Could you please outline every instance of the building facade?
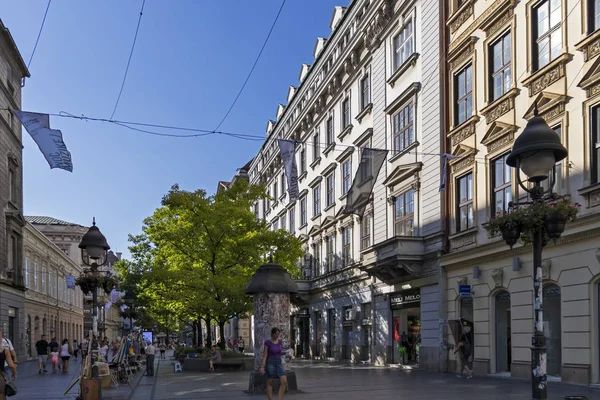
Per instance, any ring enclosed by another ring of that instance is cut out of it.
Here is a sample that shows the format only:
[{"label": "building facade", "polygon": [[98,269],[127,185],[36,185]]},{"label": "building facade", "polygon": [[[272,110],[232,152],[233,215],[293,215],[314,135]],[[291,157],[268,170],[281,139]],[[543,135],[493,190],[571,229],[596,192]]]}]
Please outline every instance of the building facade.
[{"label": "building facade", "polygon": [[26,337],[25,344],[27,360],[36,358],[35,344],[44,334],[49,338],[55,337],[60,343],[63,339],[74,340],[81,340],[83,332],[83,294],[78,287],[71,289],[67,287],[67,276],[79,276],[82,271],[81,266],[68,257],[63,250],[58,247],[31,224],[27,223],[24,228],[24,275],[27,291],[25,297],[25,331]]},{"label": "building facade", "polygon": [[[600,312],[599,299],[600,277],[600,253],[598,242],[600,231],[600,185],[598,144],[600,136],[600,100],[598,86],[600,79],[600,5],[599,1],[538,0],[520,1],[508,0],[486,1],[463,0],[448,2],[449,45],[446,54],[447,119],[447,144],[454,157],[448,171],[449,250],[440,260],[447,288],[446,296],[447,318],[451,320],[462,319],[473,323],[474,353],[474,370],[476,374],[502,374],[525,378],[531,377],[531,342],[533,324],[532,247],[517,245],[511,251],[500,237],[490,237],[484,226],[492,217],[507,210],[509,200],[527,200],[527,195],[518,185],[516,171],[506,166],[505,161],[514,141],[536,110],[557,133],[569,152],[568,157],[556,165],[554,191],[582,204],[578,220],[568,225],[560,240],[546,245],[543,254],[543,287],[544,328],[547,344],[547,374],[566,381],[586,384],[600,382]],[[471,285],[472,296],[460,297],[458,285]]]},{"label": "building facade", "polygon": [[[305,256],[302,261],[305,276],[292,320],[292,336],[297,356],[324,359],[345,359],[353,362],[392,363],[418,363],[426,368],[439,369],[444,353],[439,350],[443,336],[439,319],[445,317],[440,289],[438,256],[444,245],[444,222],[445,196],[440,190],[445,144],[445,132],[441,123],[444,107],[441,37],[443,30],[439,1],[354,0],[346,7],[335,7],[330,25],[331,36],[317,39],[314,51],[314,63],[302,65],[298,85],[288,87],[287,105],[277,106],[276,120],[268,122],[265,142],[249,167],[249,182],[267,185],[270,197],[254,205],[255,214],[269,223],[273,229],[287,229],[304,242]],[[375,183],[363,218],[343,213],[347,196],[365,148],[387,149],[388,155]],[[300,199],[295,202],[289,202],[277,139],[296,140],[296,161],[299,172]]]},{"label": "building facade", "polygon": [[0,327],[6,336],[12,340],[19,359],[25,355],[25,333],[23,329],[25,317],[24,310],[24,300],[25,292],[23,270],[23,230],[25,223],[23,216],[22,139],[21,125],[11,110],[21,110],[21,83],[24,78],[29,76],[29,72],[9,31],[0,20],[0,156],[0,173],[4,183],[0,188],[0,201],[5,214],[0,220],[0,291]]}]

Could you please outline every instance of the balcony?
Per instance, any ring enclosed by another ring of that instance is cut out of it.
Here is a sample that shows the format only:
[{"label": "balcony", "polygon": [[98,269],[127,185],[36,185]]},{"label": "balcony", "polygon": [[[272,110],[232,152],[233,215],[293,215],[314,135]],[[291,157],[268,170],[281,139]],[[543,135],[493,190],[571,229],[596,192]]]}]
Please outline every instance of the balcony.
[{"label": "balcony", "polygon": [[369,274],[390,285],[407,281],[421,277],[423,273],[423,265],[425,250],[424,237],[397,236],[376,244],[362,251],[363,263],[360,269]]}]

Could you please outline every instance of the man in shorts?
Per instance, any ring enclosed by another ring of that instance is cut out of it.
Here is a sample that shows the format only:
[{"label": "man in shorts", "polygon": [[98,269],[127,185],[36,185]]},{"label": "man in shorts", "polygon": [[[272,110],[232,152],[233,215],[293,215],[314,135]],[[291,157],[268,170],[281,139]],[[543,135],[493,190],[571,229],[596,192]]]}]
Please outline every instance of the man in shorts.
[{"label": "man in shorts", "polygon": [[462,378],[462,373],[465,369],[467,373],[467,379],[472,379],[472,372],[469,367],[469,359],[471,355],[471,348],[470,344],[464,334],[459,343],[458,343],[456,351],[454,352],[455,354],[458,352],[460,356],[461,368],[459,373],[456,377]]},{"label": "man in shorts", "polygon": [[49,344],[46,339],[46,335],[42,335],[41,340],[37,341],[35,345],[38,356],[38,363],[39,369],[38,373],[41,374],[47,372],[46,367],[48,356],[48,348]]}]

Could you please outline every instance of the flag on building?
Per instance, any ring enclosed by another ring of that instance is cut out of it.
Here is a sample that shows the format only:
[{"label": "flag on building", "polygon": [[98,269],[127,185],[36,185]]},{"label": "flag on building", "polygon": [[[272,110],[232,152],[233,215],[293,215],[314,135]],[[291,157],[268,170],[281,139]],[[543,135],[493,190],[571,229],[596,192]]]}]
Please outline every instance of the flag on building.
[{"label": "flag on building", "polygon": [[34,140],[45,157],[51,169],[58,168],[72,172],[73,168],[71,156],[63,140],[62,134],[60,130],[55,130],[50,128],[49,115],[45,114],[36,113],[13,110],[14,113]]},{"label": "flag on building", "polygon": [[114,289],[113,289],[110,294],[110,301],[113,303],[117,303],[119,300],[121,296],[121,294],[118,290]]},{"label": "flag on building", "polygon": [[458,158],[458,156],[455,156],[447,153],[443,153],[441,157],[443,164],[443,169],[440,183],[439,192],[445,191],[446,190],[446,186],[447,170],[448,160]]},{"label": "flag on building", "polygon": [[363,148],[361,156],[361,160],[357,171],[347,196],[346,206],[344,210],[344,214],[355,214],[362,217],[369,200],[372,191],[379,172],[387,156],[388,150],[367,148]]},{"label": "flag on building", "polygon": [[68,289],[75,289],[75,277],[72,275],[66,275],[65,280],[66,278],[66,285]]},{"label": "flag on building", "polygon": [[298,176],[298,171],[295,156],[295,148],[296,142],[292,140],[286,140],[278,139],[278,143],[280,150],[281,156],[284,166],[285,173],[287,181],[289,200],[291,202],[297,201],[299,197]]}]

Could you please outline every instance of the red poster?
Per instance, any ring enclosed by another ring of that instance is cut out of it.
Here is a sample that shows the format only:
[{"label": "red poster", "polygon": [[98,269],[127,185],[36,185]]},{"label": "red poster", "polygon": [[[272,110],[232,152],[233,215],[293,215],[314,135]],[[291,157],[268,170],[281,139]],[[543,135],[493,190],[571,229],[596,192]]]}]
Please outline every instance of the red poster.
[{"label": "red poster", "polygon": [[399,318],[394,318],[393,322],[393,326],[394,332],[393,331],[394,337],[394,341],[400,342],[399,323]]}]

